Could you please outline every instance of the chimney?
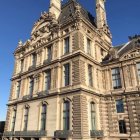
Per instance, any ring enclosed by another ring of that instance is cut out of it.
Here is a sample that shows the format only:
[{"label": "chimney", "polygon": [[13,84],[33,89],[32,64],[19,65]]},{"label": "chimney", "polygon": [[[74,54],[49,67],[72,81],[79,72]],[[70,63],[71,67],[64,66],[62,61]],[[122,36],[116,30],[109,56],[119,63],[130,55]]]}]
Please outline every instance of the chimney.
[{"label": "chimney", "polygon": [[50,5],[49,12],[53,14],[55,14],[57,20],[61,12],[61,0],[50,0]]},{"label": "chimney", "polygon": [[104,25],[107,25],[106,13],[105,6],[105,0],[96,0],[96,13],[97,23],[97,27],[100,28],[98,29],[103,28]]}]

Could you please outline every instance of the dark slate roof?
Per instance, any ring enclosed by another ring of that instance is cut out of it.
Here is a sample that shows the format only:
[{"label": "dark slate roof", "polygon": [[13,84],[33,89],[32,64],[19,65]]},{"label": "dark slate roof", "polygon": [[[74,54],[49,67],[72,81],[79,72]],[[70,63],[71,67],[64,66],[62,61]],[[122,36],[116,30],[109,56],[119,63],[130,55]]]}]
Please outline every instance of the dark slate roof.
[{"label": "dark slate roof", "polygon": [[135,36],[137,37],[133,38],[126,43],[124,44],[113,47],[109,50],[109,52],[105,58],[103,59],[103,63],[106,63],[111,62],[117,60],[126,53],[134,49],[140,48],[140,36]]},{"label": "dark slate roof", "polygon": [[70,0],[67,2],[63,5],[62,4],[62,9],[61,13],[59,17],[59,23],[62,24],[66,22],[66,21],[70,19],[71,19],[72,21],[75,16],[76,9],[75,7],[79,5],[80,7],[80,16],[84,19],[88,21],[94,26],[96,27],[96,25],[95,18],[86,10],[77,2],[75,1],[77,0]]}]

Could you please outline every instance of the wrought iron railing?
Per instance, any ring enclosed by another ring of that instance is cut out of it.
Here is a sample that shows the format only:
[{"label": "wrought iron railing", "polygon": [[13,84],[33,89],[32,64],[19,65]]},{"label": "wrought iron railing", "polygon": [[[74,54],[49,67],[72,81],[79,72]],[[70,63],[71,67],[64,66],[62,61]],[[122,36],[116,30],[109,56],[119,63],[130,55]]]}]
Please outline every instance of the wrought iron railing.
[{"label": "wrought iron railing", "polygon": [[67,138],[72,136],[72,131],[70,130],[57,130],[57,132],[56,130],[54,134],[55,138]]},{"label": "wrought iron railing", "polygon": [[91,129],[90,134],[92,138],[99,137],[103,137],[104,135],[103,130],[92,130]]}]

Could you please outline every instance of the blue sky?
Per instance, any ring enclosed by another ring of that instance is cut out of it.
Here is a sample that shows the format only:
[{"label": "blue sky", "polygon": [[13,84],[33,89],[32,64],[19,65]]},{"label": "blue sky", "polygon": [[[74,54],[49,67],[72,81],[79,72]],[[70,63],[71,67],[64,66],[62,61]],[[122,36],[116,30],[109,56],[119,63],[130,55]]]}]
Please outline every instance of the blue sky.
[{"label": "blue sky", "polygon": [[[18,42],[20,39],[24,41],[30,37],[30,33],[32,29],[32,27],[35,21],[39,18],[41,11],[48,11],[49,4],[49,0],[0,0],[0,57],[2,61],[1,60],[0,67],[0,121],[5,120],[6,116],[6,103],[7,105],[10,89],[10,79],[12,75],[13,71],[14,61],[13,53],[16,47]],[[140,0],[106,0],[106,6],[108,23],[112,33],[113,39],[113,45],[118,45],[122,43],[124,43],[128,41],[128,36],[136,34],[140,34]],[[79,0],[79,1],[83,6],[84,7],[94,15],[95,15],[95,0]],[[66,0],[64,0],[65,3]]]}]

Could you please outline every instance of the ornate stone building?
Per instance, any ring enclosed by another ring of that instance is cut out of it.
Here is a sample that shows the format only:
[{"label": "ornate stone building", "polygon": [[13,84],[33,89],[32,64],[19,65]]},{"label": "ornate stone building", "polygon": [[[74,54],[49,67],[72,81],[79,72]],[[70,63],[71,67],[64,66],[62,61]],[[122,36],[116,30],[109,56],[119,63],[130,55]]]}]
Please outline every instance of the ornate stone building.
[{"label": "ornate stone building", "polygon": [[4,140],[8,140],[12,139],[17,140],[27,140],[31,139],[40,140],[97,140],[140,140],[140,54],[140,36],[130,37],[128,43],[115,47],[112,46],[111,34],[106,21],[105,0],[96,0],[96,19],[79,4],[74,0],[68,0],[65,4],[61,6],[61,0],[50,0],[50,5],[49,12],[42,13],[40,18],[34,25],[32,30],[30,39],[23,43],[20,41],[14,54],[15,58],[15,69],[12,78],[11,92],[8,104],[5,132],[3,138]]}]

